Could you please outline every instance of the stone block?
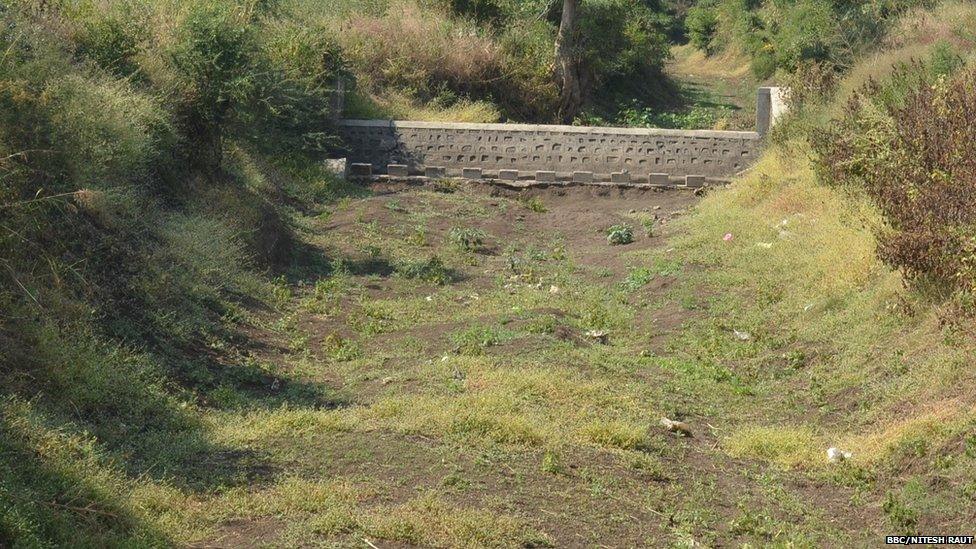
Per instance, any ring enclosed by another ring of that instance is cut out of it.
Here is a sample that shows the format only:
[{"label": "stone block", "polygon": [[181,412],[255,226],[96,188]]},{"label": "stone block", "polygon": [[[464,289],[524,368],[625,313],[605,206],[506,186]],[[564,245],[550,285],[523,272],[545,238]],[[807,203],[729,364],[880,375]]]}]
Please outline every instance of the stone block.
[{"label": "stone block", "polygon": [[462,168],[462,178],[469,179],[477,179],[479,180],[483,178],[483,173],[482,169],[478,168]]},{"label": "stone block", "polygon": [[627,183],[631,182],[631,177],[629,172],[612,172],[611,175],[611,183]]},{"label": "stone block", "polygon": [[649,177],[650,184],[655,185],[660,185],[662,186],[671,185],[671,180],[669,174],[663,173],[652,173]]},{"label": "stone block", "polygon": [[761,136],[767,135],[788,110],[788,89],[779,87],[763,87],[758,89],[757,98],[757,133]]},{"label": "stone block", "polygon": [[364,163],[354,163],[349,166],[349,175],[355,177],[368,177],[372,176],[372,164]]},{"label": "stone block", "polygon": [[519,177],[519,170],[499,170],[498,175],[498,179],[506,181],[517,181]]},{"label": "stone block", "polygon": [[702,175],[688,175],[685,179],[685,185],[690,188],[700,188],[705,186],[706,181],[706,177]]},{"label": "stone block", "polygon": [[437,166],[429,166],[425,168],[425,176],[430,179],[444,179],[447,175],[447,171],[445,167]]},{"label": "stone block", "polygon": [[594,173],[590,171],[577,171],[573,173],[573,182],[580,183],[592,183],[594,180]]},{"label": "stone block", "polygon": [[408,166],[403,164],[389,164],[387,167],[387,174],[391,177],[408,177],[410,174]]},{"label": "stone block", "polygon": [[536,171],[536,181],[541,182],[556,182],[556,172],[552,171]]},{"label": "stone block", "polygon": [[337,176],[344,178],[348,176],[348,164],[346,158],[340,158],[336,159],[327,159],[324,161],[324,165],[327,170]]}]

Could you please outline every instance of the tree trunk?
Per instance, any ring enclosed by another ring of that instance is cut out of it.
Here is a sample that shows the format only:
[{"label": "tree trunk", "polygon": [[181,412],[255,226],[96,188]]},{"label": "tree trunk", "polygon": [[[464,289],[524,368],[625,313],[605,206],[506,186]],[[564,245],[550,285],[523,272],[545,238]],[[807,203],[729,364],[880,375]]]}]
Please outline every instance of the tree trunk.
[{"label": "tree trunk", "polygon": [[560,25],[555,44],[556,77],[561,87],[559,111],[559,117],[563,123],[571,123],[578,113],[582,103],[582,91],[580,62],[576,50],[576,27],[577,11],[580,0],[563,0],[563,5]]}]

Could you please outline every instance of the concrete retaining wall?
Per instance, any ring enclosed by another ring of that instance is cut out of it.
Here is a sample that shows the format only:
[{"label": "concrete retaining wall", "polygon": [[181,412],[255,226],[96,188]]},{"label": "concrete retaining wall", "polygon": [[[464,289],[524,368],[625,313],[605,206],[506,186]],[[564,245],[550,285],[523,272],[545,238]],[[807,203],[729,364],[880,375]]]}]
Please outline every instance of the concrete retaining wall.
[{"label": "concrete retaining wall", "polygon": [[627,172],[633,176],[645,177],[651,174],[666,174],[677,177],[695,175],[727,179],[748,167],[759,157],[761,137],[757,132],[710,131],[503,124],[480,124],[343,120],[339,124],[340,135],[347,146],[349,162],[372,164],[377,173],[385,173],[389,164],[405,164],[411,173],[421,173],[425,167],[445,167],[450,175],[459,174],[463,168],[477,168],[490,172],[513,169],[531,176],[537,171],[550,171],[562,174],[574,172],[592,172],[600,179],[608,180],[609,174]]}]

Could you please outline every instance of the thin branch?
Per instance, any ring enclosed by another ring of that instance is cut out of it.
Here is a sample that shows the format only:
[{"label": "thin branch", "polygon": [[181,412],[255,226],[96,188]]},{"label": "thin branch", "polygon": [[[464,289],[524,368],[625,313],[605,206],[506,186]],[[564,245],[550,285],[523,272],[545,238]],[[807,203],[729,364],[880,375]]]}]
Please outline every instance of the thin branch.
[{"label": "thin branch", "polygon": [[25,293],[31,298],[39,308],[43,309],[43,307],[38,300],[20,281],[17,277],[16,274],[6,261],[4,261],[4,265],[10,274],[11,277],[14,281],[21,289]]},{"label": "thin branch", "polygon": [[73,192],[62,193],[23,201],[4,204],[0,204],[0,209],[5,208],[25,205],[57,198],[60,198],[77,195],[80,191],[71,191]]}]

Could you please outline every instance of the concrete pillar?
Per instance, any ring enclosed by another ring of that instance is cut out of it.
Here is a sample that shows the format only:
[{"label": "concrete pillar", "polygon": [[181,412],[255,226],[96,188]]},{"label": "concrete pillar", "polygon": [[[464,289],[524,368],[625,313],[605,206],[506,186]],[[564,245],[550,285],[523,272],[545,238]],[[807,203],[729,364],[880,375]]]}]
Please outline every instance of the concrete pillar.
[{"label": "concrete pillar", "polygon": [[402,164],[389,164],[387,167],[387,172],[388,176],[393,177],[409,177],[409,166]]},{"label": "concrete pillar", "polygon": [[779,120],[788,110],[786,99],[788,89],[780,87],[763,87],[758,89],[757,98],[757,132],[762,136],[766,136],[776,124]]},{"label": "concrete pillar", "polygon": [[447,171],[445,167],[433,166],[429,166],[425,168],[425,177],[432,179],[442,179],[446,177]]},{"label": "concrete pillar", "polygon": [[594,176],[593,172],[589,171],[574,171],[573,174],[573,182],[580,183],[592,183],[594,180]]},{"label": "concrete pillar", "polygon": [[331,113],[333,120],[339,121],[343,117],[345,108],[346,84],[345,79],[341,76],[337,76],[335,83],[335,88],[333,91],[331,98]]},{"label": "concrete pillar", "polygon": [[368,177],[372,176],[372,165],[365,163],[354,163],[349,166],[349,175],[355,177]]},{"label": "concrete pillar", "polygon": [[671,185],[670,175],[666,173],[652,173],[649,177],[649,183],[653,185],[657,185],[664,186]]},{"label": "concrete pillar", "polygon": [[464,179],[479,180],[483,178],[483,174],[482,169],[478,168],[462,168],[462,176]]},{"label": "concrete pillar", "polygon": [[612,172],[611,175],[611,183],[627,183],[631,182],[631,178],[629,172]]}]

